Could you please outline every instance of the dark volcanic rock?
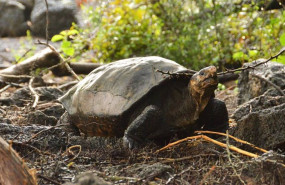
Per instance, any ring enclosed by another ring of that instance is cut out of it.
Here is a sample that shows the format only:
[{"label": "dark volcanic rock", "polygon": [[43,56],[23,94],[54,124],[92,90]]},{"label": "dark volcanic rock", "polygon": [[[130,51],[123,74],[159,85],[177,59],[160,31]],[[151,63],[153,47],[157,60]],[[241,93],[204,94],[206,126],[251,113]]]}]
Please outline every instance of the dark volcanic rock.
[{"label": "dark volcanic rock", "polygon": [[[285,89],[285,65],[274,62],[269,62],[267,63],[259,66],[253,70],[246,70],[242,72],[241,73],[239,78],[238,89],[239,89],[238,102],[239,105],[250,100],[251,99],[260,96],[270,88],[276,91],[276,89],[263,80],[260,79],[252,76],[252,74],[254,74],[262,77],[270,81],[281,88],[281,89]],[[244,65],[246,66],[251,65],[254,65],[254,63],[248,63]],[[262,59],[257,61],[258,62],[262,61]]]},{"label": "dark volcanic rock", "polygon": [[[254,77],[253,74],[257,75],[273,83],[281,88],[285,93],[285,66],[281,64],[272,62],[268,62],[267,64],[259,66],[253,70],[247,70],[242,72],[240,76],[238,85],[239,89],[239,97],[238,102],[240,105],[233,114],[233,118],[237,121],[237,125],[233,132],[236,137],[243,139],[256,145],[268,149],[278,149],[285,150],[285,96],[280,96],[281,94],[277,89],[264,80]],[[245,64],[249,66],[253,64]]]},{"label": "dark volcanic rock", "polygon": [[[0,104],[3,105],[11,105],[24,106],[24,105],[27,101],[32,100],[32,94],[29,88],[21,88],[14,92],[12,96],[8,98],[4,98],[0,99]],[[62,91],[56,88],[50,87],[38,87],[34,89],[39,94],[41,102],[42,101],[50,101],[55,100],[60,97],[63,93]]]},{"label": "dark volcanic rock", "polygon": [[8,0],[0,0],[0,37],[11,36],[21,36],[26,34],[26,30],[29,28],[26,20],[25,13],[26,9],[24,5],[16,1],[12,0],[6,1]]},{"label": "dark volcanic rock", "polygon": [[270,151],[266,153],[259,157],[254,159],[250,162],[246,166],[242,171],[241,177],[245,180],[246,184],[256,185],[263,184],[285,184],[285,175],[284,177],[285,171],[284,164],[285,160],[285,156],[272,152],[274,151]]},{"label": "dark volcanic rock", "polygon": [[[237,126],[234,131],[233,135],[241,139],[245,140],[258,146],[267,149],[280,149],[285,151],[285,102],[283,104],[271,107],[263,110],[250,112],[246,115],[237,120]],[[238,114],[243,115],[247,108],[244,110],[238,110],[239,113],[236,113],[236,117]],[[251,107],[249,102],[249,105],[245,104],[244,107]],[[259,109],[252,106],[252,110]],[[282,97],[280,101],[284,101],[284,97]]]},{"label": "dark volcanic rock", "polygon": [[242,119],[246,116],[252,113],[257,113],[265,109],[269,109],[272,107],[277,106],[283,104],[285,104],[285,96],[268,96],[269,92],[267,93],[265,93],[265,94],[250,100],[250,101],[247,102],[238,107],[233,114],[232,118],[236,120],[236,121],[240,121]]},{"label": "dark volcanic rock", "polygon": [[[74,0],[49,0],[48,3],[49,12],[48,10],[49,18],[49,28],[48,32],[50,37],[54,35],[59,33],[61,31],[67,29],[69,29],[72,24],[72,22],[77,22],[76,16],[77,10],[77,8]],[[46,6],[45,1],[41,0],[35,0],[35,4],[33,10],[31,14],[32,28],[32,33],[37,36],[45,37],[46,33]]]},{"label": "dark volcanic rock", "polygon": [[57,120],[58,119],[53,116],[49,116],[40,111],[34,111],[36,112],[32,112],[28,115],[28,119],[27,120],[29,124],[47,125],[53,126],[56,125],[57,121]]}]

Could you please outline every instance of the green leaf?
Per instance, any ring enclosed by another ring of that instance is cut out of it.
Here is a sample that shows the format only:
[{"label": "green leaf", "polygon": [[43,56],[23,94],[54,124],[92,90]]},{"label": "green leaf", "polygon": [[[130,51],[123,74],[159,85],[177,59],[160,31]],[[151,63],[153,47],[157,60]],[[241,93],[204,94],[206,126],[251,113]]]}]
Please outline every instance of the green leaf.
[{"label": "green leaf", "polygon": [[280,38],[280,42],[282,46],[285,46],[285,33],[283,33]]},{"label": "green leaf", "polygon": [[276,61],[285,65],[285,56],[282,55],[278,57]]},{"label": "green leaf", "polygon": [[248,56],[241,51],[239,52],[237,52],[233,54],[233,59],[236,61],[242,60],[240,61],[248,60]]},{"label": "green leaf", "polygon": [[52,42],[56,42],[60,41],[64,39],[64,36],[62,35],[54,35],[51,40]]},{"label": "green leaf", "polygon": [[76,30],[72,29],[74,30],[69,30],[67,33],[68,36],[72,35],[76,35],[80,33],[78,32],[80,31]]},{"label": "green leaf", "polygon": [[258,51],[256,50],[251,50],[247,51],[249,52],[249,57],[253,58],[254,57],[258,54]]},{"label": "green leaf", "polygon": [[61,45],[61,48],[64,53],[68,56],[73,56],[75,51],[76,50],[72,47],[72,43],[69,41],[63,41]]}]

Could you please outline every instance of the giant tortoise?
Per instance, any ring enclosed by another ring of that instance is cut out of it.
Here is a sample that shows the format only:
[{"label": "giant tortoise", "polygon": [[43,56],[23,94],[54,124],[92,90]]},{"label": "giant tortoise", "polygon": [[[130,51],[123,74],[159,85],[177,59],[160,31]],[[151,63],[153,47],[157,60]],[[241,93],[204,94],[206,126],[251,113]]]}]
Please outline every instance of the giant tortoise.
[{"label": "giant tortoise", "polygon": [[88,136],[112,136],[123,137],[124,145],[130,148],[134,147],[149,140],[160,140],[174,135],[178,133],[185,134],[193,134],[193,131],[200,129],[225,132],[228,127],[228,115],[225,103],[214,98],[214,92],[218,84],[216,70],[214,66],[207,67],[192,75],[182,75],[177,77],[173,77],[157,71],[167,71],[178,74],[182,72],[185,74],[189,70],[173,61],[164,58],[152,56],[126,59],[101,66],[93,71],[64,95],[59,100],[63,105],[68,113],[70,122]]}]

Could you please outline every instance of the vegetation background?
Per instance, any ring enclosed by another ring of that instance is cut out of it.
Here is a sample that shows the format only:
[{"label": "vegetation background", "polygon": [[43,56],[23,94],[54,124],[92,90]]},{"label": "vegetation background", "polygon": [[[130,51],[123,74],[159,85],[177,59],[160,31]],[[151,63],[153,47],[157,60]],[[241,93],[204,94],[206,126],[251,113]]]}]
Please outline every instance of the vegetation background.
[{"label": "vegetation background", "polygon": [[[79,60],[79,56],[88,51],[92,51],[92,60],[95,62],[105,63],[129,57],[155,55],[167,58],[175,61],[185,66],[196,70],[205,66],[212,64],[220,67],[220,69],[238,67],[244,63],[259,58],[265,58],[275,53],[285,46],[285,34],[284,30],[285,22],[285,14],[284,9],[266,10],[271,1],[263,0],[235,0],[231,1],[221,0],[115,0],[111,1],[98,1],[95,6],[81,6],[85,22],[80,26],[74,24],[68,31],[64,31],[52,38],[52,42],[62,41],[61,48],[66,57],[73,56],[73,61]],[[280,56],[277,61],[285,64],[285,56]]]}]

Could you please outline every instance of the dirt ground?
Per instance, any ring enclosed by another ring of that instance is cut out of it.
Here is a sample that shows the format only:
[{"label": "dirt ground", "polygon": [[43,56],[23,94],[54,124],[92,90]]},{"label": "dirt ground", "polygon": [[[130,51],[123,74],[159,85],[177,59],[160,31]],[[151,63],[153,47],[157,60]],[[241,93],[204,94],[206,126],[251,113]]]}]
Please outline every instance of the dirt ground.
[{"label": "dirt ground", "polygon": [[[123,148],[121,138],[101,138],[97,137],[87,138],[68,131],[67,125],[56,125],[64,111],[63,107],[56,99],[68,89],[57,89],[58,85],[34,88],[40,95],[40,100],[36,108],[32,108],[34,98],[27,87],[27,83],[22,83],[20,87],[11,87],[7,89],[1,89],[0,112],[0,136],[7,140],[11,140],[13,148],[18,152],[31,169],[36,169],[37,173],[38,184],[67,184],[72,181],[78,184],[83,181],[87,184],[208,184],[285,184],[285,175],[284,157],[272,151],[264,153],[223,136],[218,138],[217,141],[235,146],[260,156],[254,159],[207,141],[203,139],[194,139],[183,142],[160,152],[155,152],[162,147],[151,143],[144,147],[132,150]],[[216,92],[216,97],[226,102],[230,116],[237,106],[235,83],[231,81],[224,90]],[[73,80],[70,76],[60,78],[47,74],[44,78],[50,82],[65,83]],[[234,120],[230,119],[230,134],[235,125]],[[171,142],[178,140],[174,137]],[[0,52],[5,52],[2,47]]]}]

